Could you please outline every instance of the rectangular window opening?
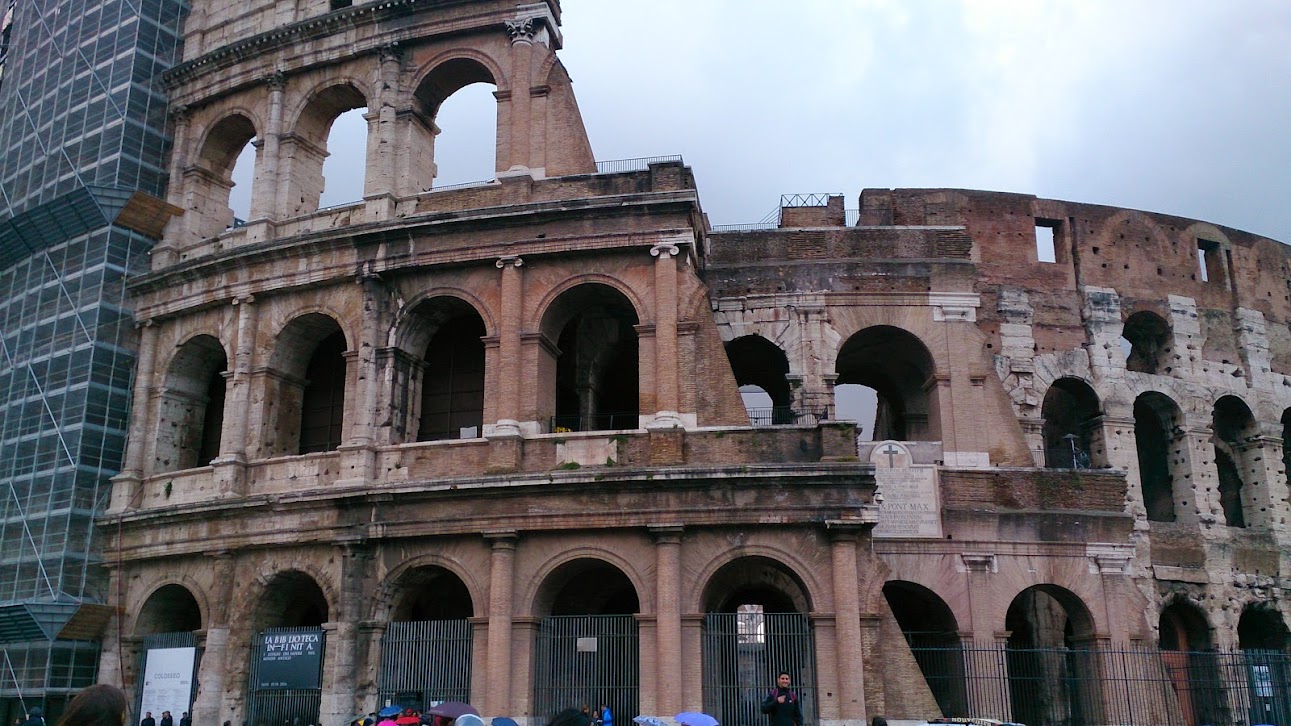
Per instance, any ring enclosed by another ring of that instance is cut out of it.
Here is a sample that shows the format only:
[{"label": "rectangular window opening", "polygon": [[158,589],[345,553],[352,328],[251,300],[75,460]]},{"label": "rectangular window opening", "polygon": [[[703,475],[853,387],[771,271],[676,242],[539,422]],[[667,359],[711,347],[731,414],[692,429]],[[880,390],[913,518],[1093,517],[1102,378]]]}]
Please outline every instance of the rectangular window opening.
[{"label": "rectangular window opening", "polygon": [[1057,254],[1056,241],[1058,237],[1057,231],[1060,226],[1061,222],[1054,220],[1041,219],[1037,218],[1035,222],[1035,233],[1037,260],[1042,263],[1057,263]]},{"label": "rectangular window opening", "polygon": [[1218,267],[1221,259],[1219,255],[1219,243],[1210,240],[1198,239],[1197,241],[1199,272],[1200,282],[1207,283],[1219,273]]}]

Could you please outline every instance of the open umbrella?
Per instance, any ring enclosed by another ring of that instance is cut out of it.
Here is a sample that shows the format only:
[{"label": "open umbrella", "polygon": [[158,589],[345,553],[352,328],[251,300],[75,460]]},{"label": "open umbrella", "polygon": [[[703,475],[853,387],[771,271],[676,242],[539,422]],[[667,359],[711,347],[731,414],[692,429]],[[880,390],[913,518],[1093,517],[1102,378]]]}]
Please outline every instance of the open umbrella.
[{"label": "open umbrella", "polygon": [[419,715],[411,714],[404,714],[395,719],[396,726],[409,726],[413,724],[420,724],[421,720]]},{"label": "open umbrella", "polygon": [[485,726],[483,719],[476,714],[466,713],[458,717],[454,722],[455,726]]},{"label": "open umbrella", "polygon": [[682,712],[675,715],[675,720],[683,726],[719,726],[718,720],[714,717],[707,714],[696,712]]},{"label": "open umbrella", "polygon": [[507,717],[494,717],[491,722],[491,726],[519,726],[515,720]]},{"label": "open umbrella", "polygon": [[403,710],[401,706],[397,705],[390,705],[383,708],[378,712],[378,716],[385,718],[393,718],[398,716]]},{"label": "open umbrella", "polygon": [[663,721],[657,717],[642,715],[640,715],[633,718],[632,721],[640,726],[664,726]]},{"label": "open umbrella", "polygon": [[478,710],[469,704],[459,701],[446,701],[426,709],[424,713],[440,716],[447,718],[454,719],[466,714],[479,715]]},{"label": "open umbrella", "polygon": [[359,714],[351,717],[344,722],[346,724],[358,724],[361,726],[366,726],[365,722],[372,718],[372,723],[376,722],[370,715],[365,713],[366,714]]}]

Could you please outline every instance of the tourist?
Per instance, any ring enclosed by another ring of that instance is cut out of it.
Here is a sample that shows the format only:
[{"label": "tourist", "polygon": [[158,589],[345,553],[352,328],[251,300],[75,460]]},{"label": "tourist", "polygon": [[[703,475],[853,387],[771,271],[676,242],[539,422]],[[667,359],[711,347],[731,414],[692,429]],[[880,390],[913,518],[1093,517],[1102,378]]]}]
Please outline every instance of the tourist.
[{"label": "tourist", "polygon": [[58,722],[58,726],[124,726],[127,718],[127,699],[125,693],[115,686],[100,684],[85,688],[72,700]]},{"label": "tourist", "polygon": [[776,687],[771,689],[761,708],[762,712],[770,717],[770,726],[802,726],[803,718],[798,695],[791,688],[791,678],[787,672],[782,672],[778,675]]}]

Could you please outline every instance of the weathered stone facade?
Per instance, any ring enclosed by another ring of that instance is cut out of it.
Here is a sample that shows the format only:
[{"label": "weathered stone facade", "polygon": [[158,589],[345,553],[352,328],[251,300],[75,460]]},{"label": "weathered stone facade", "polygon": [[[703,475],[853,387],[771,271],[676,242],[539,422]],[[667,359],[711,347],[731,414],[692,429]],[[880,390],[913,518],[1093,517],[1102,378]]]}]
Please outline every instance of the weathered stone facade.
[{"label": "weathered stone facade", "polygon": [[[1184,645],[1239,647],[1239,622],[1254,609],[1283,621],[1288,497],[1283,451],[1291,399],[1290,254],[1281,244],[1190,220],[1016,195],[954,190],[865,190],[854,227],[837,197],[786,206],[776,228],[721,231],[707,225],[691,171],[677,159],[598,169],[560,61],[559,3],[397,1],[341,8],[264,2],[195,4],[185,33],[186,62],[170,73],[175,112],[170,202],[181,209],[132,291],[143,330],[129,450],[103,525],[122,620],[103,651],[103,678],[135,686],[145,635],[194,631],[202,648],[194,716],[199,725],[248,721],[256,634],[273,627],[321,627],[326,637],[317,717],[328,725],[390,699],[382,665],[384,636],[394,622],[451,621],[468,624],[465,696],[486,713],[542,721],[554,678],[542,644],[554,617],[624,614],[634,625],[630,702],[641,714],[721,707],[715,614],[797,613],[810,628],[808,666],[795,669],[821,724],[858,724],[873,714],[925,719],[945,708],[913,653],[911,634],[927,628],[952,641],[1050,645],[1156,642],[1163,619],[1185,608],[1205,623]],[[482,80],[498,88],[497,180],[468,188],[435,189],[434,112],[453,91]],[[318,210],[330,122],[350,108],[367,108],[368,150],[363,202]],[[895,490],[874,496],[898,457],[934,487],[935,537],[873,536],[881,500],[894,512]],[[835,388],[853,383],[876,390],[880,411],[861,428],[900,446],[856,445],[856,422],[836,421]],[[227,229],[232,160],[249,140],[256,148],[253,215],[245,226]],[[777,404],[768,426],[752,426],[738,388],[758,384]],[[960,695],[982,715],[1009,716],[1006,680],[1003,700],[975,691]],[[1036,228],[1054,229],[1054,262],[1038,261]]]}]

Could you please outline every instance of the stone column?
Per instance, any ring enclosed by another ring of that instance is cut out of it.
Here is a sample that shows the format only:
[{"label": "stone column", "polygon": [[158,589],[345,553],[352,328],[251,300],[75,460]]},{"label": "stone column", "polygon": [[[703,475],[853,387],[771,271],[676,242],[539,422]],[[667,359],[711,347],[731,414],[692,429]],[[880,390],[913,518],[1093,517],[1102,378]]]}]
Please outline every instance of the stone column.
[{"label": "stone column", "polygon": [[1224,521],[1218,493],[1218,475],[1215,459],[1213,436],[1209,416],[1203,415],[1194,416],[1185,414],[1185,427],[1175,431],[1170,446],[1173,458],[1178,460],[1179,464],[1174,470],[1173,492],[1176,521],[1183,523],[1199,523],[1209,525]]},{"label": "stone column", "polygon": [[286,79],[282,71],[277,71],[265,78],[264,82],[269,91],[268,116],[258,149],[255,179],[250,213],[251,221],[256,222],[278,219],[281,213],[277,196],[280,155],[280,140],[283,130],[282,110]]},{"label": "stone column", "polygon": [[1236,311],[1238,347],[1243,360],[1247,382],[1253,388],[1268,390],[1272,388],[1274,383],[1271,373],[1271,359],[1266,322],[1262,312],[1240,307]]},{"label": "stone column", "polygon": [[501,282],[500,325],[497,358],[499,364],[493,374],[494,385],[488,387],[499,392],[495,408],[499,420],[485,434],[491,436],[519,436],[521,411],[520,390],[522,351],[521,331],[523,308],[523,259],[517,256],[509,256],[498,259],[495,264],[502,272]]},{"label": "stone column", "polygon": [[205,647],[198,673],[199,689],[193,704],[192,712],[193,722],[197,724],[221,724],[229,715],[221,712],[226,684],[225,676],[232,668],[231,659],[250,656],[245,653],[229,651],[230,620],[229,605],[232,598],[235,581],[235,560],[229,552],[219,552],[212,556],[211,566],[215,576],[211,580],[215,584],[211,596]]},{"label": "stone column", "polygon": [[253,296],[248,295],[231,301],[237,312],[237,324],[232,365],[226,377],[228,381],[219,456],[211,462],[220,496],[244,496],[247,490],[247,448],[248,428],[251,403],[251,374],[256,347],[258,312]]},{"label": "stone column", "polygon": [[[507,131],[509,153],[504,163],[506,171],[528,171],[530,167],[530,115],[532,100],[529,91],[532,76],[533,44],[540,27],[536,18],[525,18],[506,22],[506,28],[512,44],[511,65],[510,125]],[[498,170],[504,170],[501,163]],[[499,136],[504,131],[499,128]]]},{"label": "stone column", "polygon": [[[1195,300],[1191,298],[1173,295],[1168,295],[1170,329],[1172,336],[1173,360],[1163,361],[1163,374],[1179,376],[1198,369],[1206,339],[1202,330]],[[1166,373],[1167,367],[1171,372]]]},{"label": "stone column", "polygon": [[135,413],[130,428],[123,470],[112,479],[113,483],[111,510],[118,511],[138,506],[142,491],[141,487],[145,472],[146,453],[150,447],[148,443],[152,438],[152,409],[158,328],[150,319],[141,323],[143,328],[137,359],[138,363],[133,394],[132,409]]},{"label": "stone column", "polygon": [[1089,354],[1091,366],[1097,376],[1114,375],[1125,370],[1125,357],[1120,346],[1123,327],[1120,298],[1115,289],[1087,286],[1083,288],[1084,299],[1082,314],[1088,340],[1085,347]]},{"label": "stone column", "polygon": [[1242,484],[1248,494],[1243,497],[1247,526],[1264,527],[1276,531],[1287,531],[1286,521],[1291,514],[1288,510],[1288,489],[1283,457],[1283,441],[1281,435],[1281,424],[1266,425],[1260,424],[1261,432],[1242,446],[1242,462],[1245,470],[1255,473],[1253,479]]},{"label": "stone column", "polygon": [[402,62],[402,53],[397,42],[382,47],[379,54],[381,81],[374,109],[364,116],[368,122],[366,174],[364,178],[365,217],[369,222],[391,218],[396,204],[399,157],[416,153],[412,149],[398,145],[398,123],[397,102],[400,90],[400,73]]},{"label": "stone column", "polygon": [[370,588],[368,573],[373,559],[372,553],[364,548],[346,547],[341,557],[341,590],[339,607],[334,621],[324,625],[326,640],[324,679],[320,709],[320,724],[339,723],[355,711],[358,644],[358,627],[362,608]]},{"label": "stone column", "polygon": [[677,410],[679,402],[678,391],[677,304],[677,273],[675,256],[679,254],[680,248],[672,242],[664,242],[655,245],[649,253],[656,258],[655,271],[655,385],[656,411],[651,428],[675,428],[683,426]]},{"label": "stone column", "polygon": [[512,596],[514,585],[514,561],[517,538],[516,532],[498,532],[484,535],[491,545],[489,600],[488,647],[484,712],[498,714],[511,712],[511,665],[514,655],[512,651]]},{"label": "stone column", "polygon": [[836,619],[835,623],[839,713],[840,724],[864,726],[866,715],[864,668],[856,665],[862,662],[863,646],[860,616],[857,548],[860,525],[840,525],[831,523],[830,536],[831,548],[832,582]]},{"label": "stone column", "polygon": [[655,539],[656,573],[656,699],[656,713],[671,714],[682,711],[685,704],[681,701],[682,689],[681,618],[680,602],[681,578],[680,547],[683,528],[679,525],[656,525],[649,528]]}]

